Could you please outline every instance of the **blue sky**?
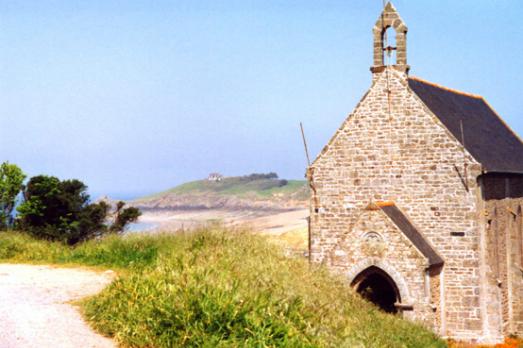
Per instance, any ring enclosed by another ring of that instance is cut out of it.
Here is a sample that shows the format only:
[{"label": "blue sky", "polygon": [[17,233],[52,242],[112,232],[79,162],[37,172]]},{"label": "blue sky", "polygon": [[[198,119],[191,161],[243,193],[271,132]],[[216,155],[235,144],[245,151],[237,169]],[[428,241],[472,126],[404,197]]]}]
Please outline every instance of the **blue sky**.
[{"label": "blue sky", "polygon": [[[306,164],[299,131],[299,121],[303,122],[313,158],[318,153],[370,85],[372,56],[372,27],[381,10],[382,0],[301,1],[109,1],[12,1],[0,0],[0,159],[19,164],[28,175],[49,174],[63,178],[78,178],[87,183],[93,196],[104,194],[125,198],[165,189],[186,181],[202,178],[215,171],[228,175],[275,171],[285,178],[302,178]],[[483,95],[517,133],[523,134],[523,73],[520,68],[523,55],[523,2],[518,0],[477,1],[423,0],[395,0],[394,4],[409,27],[407,55],[412,74],[453,88]]]}]

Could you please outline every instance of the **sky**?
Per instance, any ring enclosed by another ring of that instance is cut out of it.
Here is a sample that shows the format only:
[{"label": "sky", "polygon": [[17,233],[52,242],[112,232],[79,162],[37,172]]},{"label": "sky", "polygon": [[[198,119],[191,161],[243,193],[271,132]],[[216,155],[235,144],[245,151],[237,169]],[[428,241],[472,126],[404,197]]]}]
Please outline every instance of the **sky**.
[{"label": "sky", "polygon": [[[230,1],[210,0],[133,1],[101,0],[82,1],[66,0],[0,0],[0,160],[17,164],[30,176],[41,174],[53,175],[62,179],[77,178],[87,184],[93,198],[104,195],[125,199],[163,190],[184,182],[204,178],[212,171],[229,176],[272,171],[287,179],[302,179],[307,165],[298,123],[303,122],[311,156],[316,157],[371,84],[372,28],[382,9],[382,0],[288,0]],[[408,27],[407,58],[413,75],[450,87],[482,95],[518,134],[523,134],[523,73],[521,68],[523,55],[523,0],[474,1],[470,0],[395,0],[394,4]]]}]

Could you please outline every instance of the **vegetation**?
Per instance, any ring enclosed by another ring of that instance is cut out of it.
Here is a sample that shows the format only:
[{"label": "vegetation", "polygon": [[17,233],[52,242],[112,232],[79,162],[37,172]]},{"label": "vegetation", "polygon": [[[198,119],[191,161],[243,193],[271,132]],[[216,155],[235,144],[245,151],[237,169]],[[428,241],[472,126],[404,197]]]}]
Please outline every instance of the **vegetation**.
[{"label": "vegetation", "polygon": [[77,180],[67,180],[61,181],[55,177],[40,175],[30,179],[23,192],[25,200],[18,208],[20,227],[26,230],[32,235],[50,240],[57,240],[70,244],[74,244],[87,239],[92,238],[103,231],[105,218],[108,210],[108,205],[103,202],[89,204],[89,197],[86,191],[87,187],[81,182]]},{"label": "vegetation", "polygon": [[263,179],[278,179],[278,174],[274,172],[269,172],[271,173],[253,173],[249,175],[238,177],[242,180],[247,181],[251,181]]},{"label": "vegetation", "polygon": [[[124,208],[125,203],[120,201],[116,205],[114,213],[109,213],[110,207],[106,202],[91,203],[85,183],[75,179],[62,181],[53,176],[39,175],[31,178],[26,185],[23,184],[26,176],[18,166],[4,161],[0,166],[0,229],[10,229],[14,227],[19,230],[23,229],[33,236],[52,241],[59,241],[71,245],[100,236],[106,232],[121,233],[129,223],[137,221],[141,213],[136,207]],[[23,202],[17,207],[18,216],[14,217],[14,210],[19,194],[23,195]],[[107,226],[107,221],[112,219],[112,223]]]},{"label": "vegetation", "polygon": [[94,266],[115,269],[125,273],[129,271],[138,270],[153,266],[157,261],[158,255],[164,252],[168,247],[171,237],[165,236],[146,237],[134,234],[124,237],[114,234],[109,234],[99,239],[90,240],[73,246],[68,246],[62,243],[37,239],[26,233],[8,231],[0,233],[0,261],[42,263],[49,264],[64,264]]},{"label": "vegetation", "polygon": [[108,236],[71,247],[62,244],[37,240],[25,235],[12,233],[0,233],[0,259],[22,261],[83,264],[118,268],[120,277],[98,295],[83,302],[85,315],[94,327],[105,334],[113,336],[123,345],[137,347],[171,347],[175,346],[212,347],[266,347],[270,346],[303,347],[444,347],[445,343],[422,327],[379,311],[353,293],[343,279],[334,277],[322,269],[311,268],[305,260],[285,257],[281,251],[262,237],[239,231],[226,231],[219,227],[213,227],[186,235],[154,235]]},{"label": "vegetation", "polygon": [[5,228],[11,228],[13,224],[13,212],[18,194],[19,194],[23,187],[23,182],[26,176],[18,166],[5,162],[0,165],[0,229]]},{"label": "vegetation", "polygon": [[308,199],[308,187],[305,180],[292,180],[278,179],[276,172],[266,174],[253,174],[245,176],[233,177],[226,177],[218,181],[200,180],[186,183],[166,191],[143,198],[146,199],[152,199],[167,195],[201,195],[206,194],[227,195],[248,196],[261,198],[265,198],[274,195],[282,195],[299,200],[304,200]]},{"label": "vegetation", "polygon": [[122,200],[116,203],[115,211],[113,215],[114,217],[114,221],[108,229],[112,232],[122,232],[127,224],[131,222],[136,222],[141,214],[140,210],[135,207],[124,208],[125,204]]},{"label": "vegetation", "polygon": [[19,215],[18,220],[19,227],[25,230],[35,237],[64,242],[71,245],[99,236],[108,231],[117,232],[122,231],[127,224],[138,219],[140,212],[134,207],[123,209],[125,203],[117,202],[114,221],[110,227],[105,224],[110,207],[106,202],[90,203],[90,198],[87,192],[87,186],[77,179],[60,181],[57,177],[40,175],[31,178],[23,191],[24,201],[18,208]]},{"label": "vegetation", "polygon": [[302,255],[307,250],[308,246],[308,231],[307,227],[301,227],[303,228],[298,228],[287,231],[280,234],[271,234],[266,237],[271,242],[283,248],[289,252]]}]

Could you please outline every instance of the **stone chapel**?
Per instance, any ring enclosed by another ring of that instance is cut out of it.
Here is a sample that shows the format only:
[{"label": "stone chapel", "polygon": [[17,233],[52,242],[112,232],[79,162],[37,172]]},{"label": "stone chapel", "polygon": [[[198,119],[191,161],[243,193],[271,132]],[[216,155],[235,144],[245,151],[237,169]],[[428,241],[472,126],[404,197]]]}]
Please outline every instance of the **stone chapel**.
[{"label": "stone chapel", "polygon": [[[392,4],[388,3],[373,28],[374,48],[371,87],[307,170],[307,175],[311,188],[310,235],[310,257],[312,262],[321,263],[346,277],[356,291],[386,311],[423,323],[444,337],[486,343],[500,343],[506,335],[523,335],[523,143],[482,97],[444,87],[409,75],[406,40],[407,27]],[[386,36],[395,35],[395,48],[386,44]],[[389,55],[395,55],[395,61],[387,65]]]}]

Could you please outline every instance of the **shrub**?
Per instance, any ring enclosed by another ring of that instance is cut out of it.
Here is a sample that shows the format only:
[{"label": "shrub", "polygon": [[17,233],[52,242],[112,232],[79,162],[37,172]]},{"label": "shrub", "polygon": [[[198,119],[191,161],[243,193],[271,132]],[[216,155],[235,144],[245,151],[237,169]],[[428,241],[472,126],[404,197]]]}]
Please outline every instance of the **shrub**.
[{"label": "shrub", "polygon": [[141,214],[140,210],[135,207],[131,207],[124,209],[125,204],[122,200],[116,203],[114,215],[114,220],[109,229],[110,231],[115,232],[122,232],[127,225],[132,222],[136,222]]},{"label": "shrub", "polygon": [[276,179],[278,178],[278,174],[274,172],[269,172],[271,173],[253,173],[249,175],[240,177],[241,180],[246,181],[252,181],[266,179]]},{"label": "shrub", "polygon": [[13,164],[9,164],[8,162],[3,162],[0,166],[0,229],[10,227],[12,226],[13,212],[15,206],[16,198],[22,190],[25,177],[25,175],[19,167]]},{"label": "shrub", "polygon": [[123,209],[124,203],[119,201],[116,208],[114,223],[108,228],[105,223],[110,208],[108,204],[102,201],[97,203],[90,203],[90,198],[87,192],[87,186],[77,179],[60,181],[57,177],[39,175],[30,179],[24,190],[24,201],[18,208],[18,227],[37,237],[53,241],[60,241],[72,245],[101,235],[109,230],[113,232],[121,232],[128,223],[136,221],[141,212],[136,208],[129,208]]}]

